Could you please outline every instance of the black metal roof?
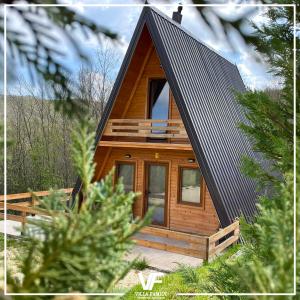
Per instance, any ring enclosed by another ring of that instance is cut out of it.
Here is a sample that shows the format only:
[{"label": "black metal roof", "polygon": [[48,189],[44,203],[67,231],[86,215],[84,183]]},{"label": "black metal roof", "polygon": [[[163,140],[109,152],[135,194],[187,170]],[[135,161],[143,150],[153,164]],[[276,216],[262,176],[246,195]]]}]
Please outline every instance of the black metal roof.
[{"label": "black metal roof", "polygon": [[[242,79],[236,66],[206,46],[180,25],[154,8],[145,7],[142,12],[125,57],[97,131],[96,144],[100,139],[121,84],[124,77],[143,27],[146,25],[149,31],[176,102],[197,159],[200,166],[222,226],[226,226],[242,214],[249,220],[256,210],[256,201],[257,195],[254,182],[240,172],[242,155],[254,156],[250,143],[244,135],[237,127],[239,122],[245,121],[244,115],[234,96],[235,91],[244,91],[245,89]],[[77,184],[77,191],[80,186],[80,180]]]}]

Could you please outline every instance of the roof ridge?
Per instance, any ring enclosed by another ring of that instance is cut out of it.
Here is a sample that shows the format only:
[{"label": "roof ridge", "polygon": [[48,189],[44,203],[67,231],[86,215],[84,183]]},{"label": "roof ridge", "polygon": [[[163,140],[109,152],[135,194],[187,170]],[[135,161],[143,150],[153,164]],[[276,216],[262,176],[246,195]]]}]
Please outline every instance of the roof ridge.
[{"label": "roof ridge", "polygon": [[147,6],[147,8],[148,8],[171,23],[171,24],[175,26],[193,39],[200,44],[205,47],[212,51],[219,56],[224,59],[228,62],[234,66],[236,66],[236,63],[227,58],[226,58],[220,54],[217,50],[214,49],[206,43],[201,40],[194,34],[191,31],[184,27],[180,24],[175,21],[167,15],[155,7],[153,6]]}]

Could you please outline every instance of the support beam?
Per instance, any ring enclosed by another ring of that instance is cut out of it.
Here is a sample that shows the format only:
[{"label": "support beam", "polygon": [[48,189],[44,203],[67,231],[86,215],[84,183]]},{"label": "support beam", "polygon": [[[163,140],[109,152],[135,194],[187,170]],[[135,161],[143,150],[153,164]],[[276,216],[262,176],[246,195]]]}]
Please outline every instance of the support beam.
[{"label": "support beam", "polygon": [[130,142],[110,141],[100,141],[97,146],[106,147],[129,148],[151,149],[170,150],[172,150],[192,151],[192,146],[189,144],[180,144],[164,143],[160,143],[140,142]]}]

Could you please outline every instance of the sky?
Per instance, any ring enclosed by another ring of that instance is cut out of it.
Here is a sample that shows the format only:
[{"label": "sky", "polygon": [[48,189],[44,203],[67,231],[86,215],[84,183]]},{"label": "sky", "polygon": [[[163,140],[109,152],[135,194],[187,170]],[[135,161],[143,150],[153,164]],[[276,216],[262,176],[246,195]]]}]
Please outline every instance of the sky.
[{"label": "sky", "polygon": [[[229,36],[236,49],[232,49],[221,34],[215,35],[211,30],[201,19],[196,9],[190,6],[184,6],[182,13],[183,14],[182,25],[201,41],[230,61],[236,64],[247,87],[254,89],[263,89],[276,86],[280,83],[279,79],[272,77],[268,72],[268,66],[263,63],[258,61],[251,53],[251,51],[234,32]],[[118,34],[120,40],[114,43],[108,42],[110,47],[114,48],[119,55],[121,60],[115,64],[115,75],[118,72],[122,59],[125,54],[142,9],[142,6],[108,6],[123,3],[141,4],[143,1],[131,0],[126,1],[116,0],[84,0],[78,1],[62,0],[61,3],[71,4],[76,5],[71,8],[99,24]],[[92,60],[101,44],[94,36],[85,37],[79,30],[75,30],[74,35],[80,42],[81,48]],[[68,54],[67,57],[63,58],[63,62],[72,72],[76,73],[82,64],[70,49],[72,45],[64,40],[60,50]],[[217,8],[218,13],[233,19],[239,14],[241,9],[231,6],[224,8]],[[177,9],[178,0],[168,2],[173,6],[158,6],[157,8],[170,17],[172,16],[172,12]],[[260,9],[250,19],[257,24],[262,24],[268,21],[263,15],[264,11]],[[98,3],[105,4],[105,6],[97,7],[83,6],[88,3],[91,4]],[[27,78],[26,71],[18,66],[19,74]],[[18,24],[16,18],[14,18],[14,26],[21,28],[23,24]],[[160,1],[150,0],[150,4],[156,4]],[[59,32],[55,32],[59,40],[61,36]],[[189,0],[181,2],[189,4]],[[12,83],[10,88],[14,89],[14,84]],[[246,30],[252,30],[247,27]],[[211,19],[213,23],[215,19]]]}]

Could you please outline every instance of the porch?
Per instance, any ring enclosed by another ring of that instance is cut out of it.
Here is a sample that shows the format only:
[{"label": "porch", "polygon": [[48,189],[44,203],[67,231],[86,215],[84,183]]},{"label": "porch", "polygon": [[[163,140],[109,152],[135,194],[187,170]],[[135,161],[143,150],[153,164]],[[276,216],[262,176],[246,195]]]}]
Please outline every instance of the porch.
[{"label": "porch", "polygon": [[230,246],[238,241],[239,237],[239,221],[236,221],[228,226],[219,230],[218,232],[209,236],[207,235],[192,234],[166,229],[150,226],[144,227],[134,238],[137,244],[141,246],[167,251],[203,259],[204,260],[210,260]]},{"label": "porch", "polygon": [[[142,229],[134,237],[135,242],[140,246],[146,247],[198,258],[205,260],[209,260],[216,256],[231,245],[237,242],[239,238],[239,221],[236,221],[228,226],[211,235],[207,235],[193,234],[162,228],[155,226],[147,226]],[[22,193],[20,194],[15,194],[7,195],[6,199],[7,201],[6,206],[7,212],[6,216],[8,221],[18,222],[20,231],[27,221],[27,218],[36,215],[38,216],[44,213],[37,209],[38,201],[33,198],[31,193]],[[0,198],[0,217],[4,219],[4,197],[3,194]],[[36,197],[41,197],[49,195],[49,191],[34,192]],[[70,195],[72,189],[63,189],[62,192],[66,193],[66,195]]]}]

